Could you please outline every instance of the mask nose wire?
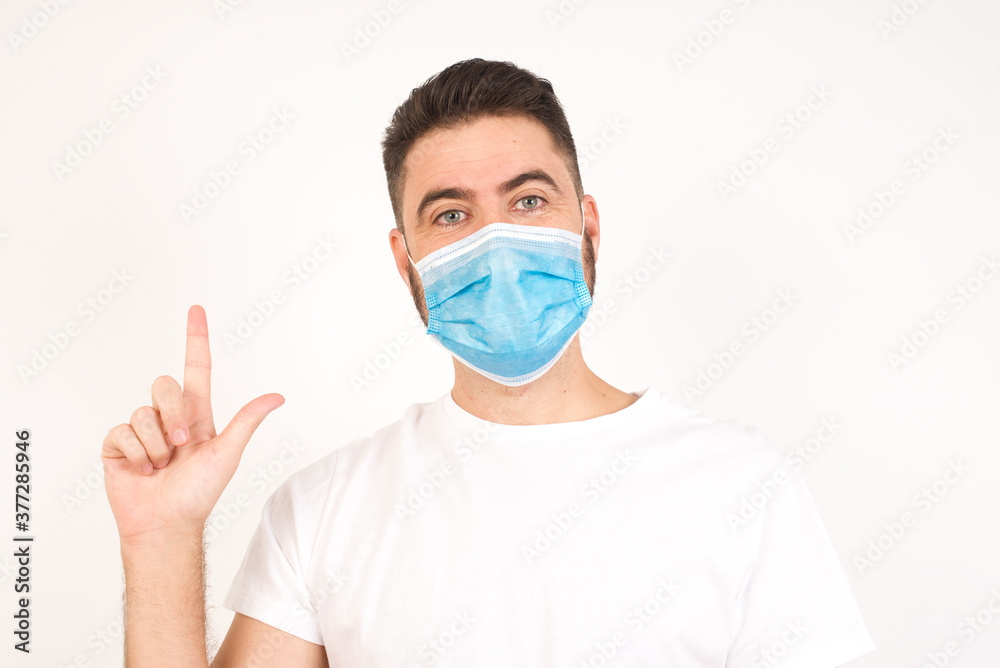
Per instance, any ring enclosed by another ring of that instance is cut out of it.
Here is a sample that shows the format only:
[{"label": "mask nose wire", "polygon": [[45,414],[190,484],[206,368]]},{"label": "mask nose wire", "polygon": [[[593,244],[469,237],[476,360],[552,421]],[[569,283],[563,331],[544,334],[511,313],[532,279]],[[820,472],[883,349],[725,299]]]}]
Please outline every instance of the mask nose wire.
[{"label": "mask nose wire", "polygon": [[[584,237],[586,226],[586,220],[584,207],[582,199],[580,204],[581,208],[581,241]],[[406,242],[405,235],[402,235],[402,238],[404,246],[409,262],[416,268],[416,263],[412,260],[412,256],[408,253],[408,247]]]}]

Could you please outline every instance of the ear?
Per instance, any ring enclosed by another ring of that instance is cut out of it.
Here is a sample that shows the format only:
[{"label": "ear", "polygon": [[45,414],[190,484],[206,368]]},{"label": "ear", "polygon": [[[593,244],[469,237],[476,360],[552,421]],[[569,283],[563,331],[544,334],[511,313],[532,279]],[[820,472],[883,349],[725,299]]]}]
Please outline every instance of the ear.
[{"label": "ear", "polygon": [[600,234],[599,213],[597,207],[595,198],[588,194],[583,197],[582,203],[585,219],[585,227],[592,241],[594,250],[594,260],[597,261],[599,252],[600,238]]},{"label": "ear", "polygon": [[403,281],[412,292],[412,286],[410,286],[407,269],[407,265],[410,263],[405,246],[402,233],[395,227],[390,230],[389,235],[390,248],[399,274]]}]

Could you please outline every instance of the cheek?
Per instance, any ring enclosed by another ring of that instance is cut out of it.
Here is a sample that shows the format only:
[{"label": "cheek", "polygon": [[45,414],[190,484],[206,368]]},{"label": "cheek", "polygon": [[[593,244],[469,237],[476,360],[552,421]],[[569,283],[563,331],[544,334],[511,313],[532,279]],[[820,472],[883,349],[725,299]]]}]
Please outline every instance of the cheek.
[{"label": "cheek", "polygon": [[406,273],[409,281],[411,292],[416,296],[422,296],[423,292],[420,278],[414,267],[408,261],[406,268]]}]

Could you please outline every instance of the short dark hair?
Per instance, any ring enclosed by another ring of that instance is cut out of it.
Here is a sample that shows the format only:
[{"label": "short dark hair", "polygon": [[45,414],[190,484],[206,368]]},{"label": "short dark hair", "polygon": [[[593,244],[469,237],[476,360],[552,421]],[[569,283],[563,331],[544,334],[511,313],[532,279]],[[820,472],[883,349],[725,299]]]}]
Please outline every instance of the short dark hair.
[{"label": "short dark hair", "polygon": [[569,170],[578,199],[584,196],[574,140],[562,106],[549,81],[511,63],[474,58],[454,63],[412,90],[409,96],[395,111],[382,141],[383,159],[389,193],[397,228],[403,233],[402,197],[405,161],[415,143],[430,131],[452,127],[488,116],[523,116],[537,121],[547,129],[557,150],[564,159]]}]

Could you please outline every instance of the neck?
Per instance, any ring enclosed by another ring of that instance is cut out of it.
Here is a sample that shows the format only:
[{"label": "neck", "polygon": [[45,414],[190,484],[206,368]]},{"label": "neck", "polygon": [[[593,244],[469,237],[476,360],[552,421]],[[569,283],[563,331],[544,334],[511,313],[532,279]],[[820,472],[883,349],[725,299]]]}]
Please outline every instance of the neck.
[{"label": "neck", "polygon": [[522,425],[546,424],[585,420],[618,411],[634,403],[636,397],[612,386],[593,373],[583,360],[578,334],[562,356],[550,370],[534,381],[520,386],[509,387],[488,379],[455,360],[455,383],[451,393],[456,404],[469,413],[484,420],[501,424]]}]

